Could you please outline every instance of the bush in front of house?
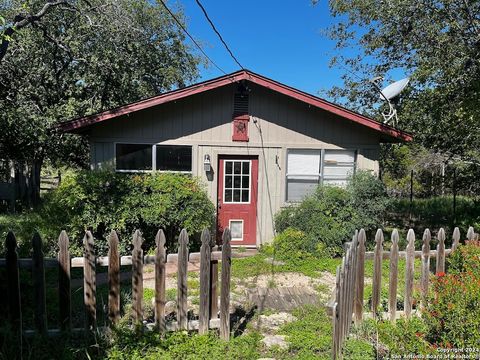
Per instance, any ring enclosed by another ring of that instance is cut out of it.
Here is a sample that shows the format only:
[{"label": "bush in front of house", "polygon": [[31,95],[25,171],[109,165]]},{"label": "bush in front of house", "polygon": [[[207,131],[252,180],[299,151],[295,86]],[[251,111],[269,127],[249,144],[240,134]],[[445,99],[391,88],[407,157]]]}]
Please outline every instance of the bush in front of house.
[{"label": "bush in front of house", "polygon": [[188,231],[192,244],[204,227],[211,228],[214,222],[215,210],[199,179],[186,175],[169,173],[145,174],[127,174],[104,170],[99,171],[81,171],[67,176],[58,188],[46,196],[41,212],[48,219],[48,223],[58,231],[65,228],[70,236],[72,247],[80,250],[84,229],[91,229],[96,239],[97,254],[106,254],[108,250],[107,237],[111,230],[116,230],[119,236],[121,252],[127,253],[132,240],[132,233],[139,228],[144,235],[146,251],[154,246],[154,237],[159,228],[164,228],[168,246],[171,250],[176,248],[176,240],[182,227]]},{"label": "bush in front of house", "polygon": [[384,186],[376,177],[369,173],[360,171],[349,180],[346,188],[320,185],[313,195],[306,197],[301,203],[291,205],[278,212],[275,218],[276,231],[280,234],[274,241],[274,247],[282,248],[283,244],[296,243],[297,239],[293,236],[289,242],[288,237],[295,233],[281,234],[289,228],[302,232],[305,237],[302,241],[301,248],[297,249],[292,245],[290,255],[297,250],[305,251],[311,254],[327,254],[334,256],[342,253],[344,243],[350,241],[356,229],[364,228],[367,232],[372,231],[381,225],[388,204],[388,200]]}]

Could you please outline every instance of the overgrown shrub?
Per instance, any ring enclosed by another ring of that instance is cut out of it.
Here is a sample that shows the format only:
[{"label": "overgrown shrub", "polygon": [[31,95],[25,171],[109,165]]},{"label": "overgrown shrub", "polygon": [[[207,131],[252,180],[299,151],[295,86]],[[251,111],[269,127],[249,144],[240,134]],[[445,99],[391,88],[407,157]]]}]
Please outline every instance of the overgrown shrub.
[{"label": "overgrown shrub", "polygon": [[[41,212],[43,230],[48,227],[49,233],[58,234],[63,229],[67,230],[71,240],[72,248],[80,251],[84,229],[90,229],[94,232],[98,254],[106,254],[107,250],[106,238],[112,229],[119,233],[121,252],[125,253],[130,246],[132,234],[137,228],[143,232],[145,241],[144,248],[147,250],[154,245],[154,237],[159,228],[163,228],[166,234],[168,247],[175,248],[175,241],[182,227],[188,230],[192,244],[204,227],[211,227],[214,221],[215,212],[212,204],[198,179],[190,176],[170,173],[150,174],[124,174],[103,170],[101,171],[85,171],[74,173],[64,178],[60,186],[45,197]],[[50,239],[51,247],[55,247],[55,239]]]},{"label": "overgrown shrub", "polygon": [[466,245],[459,248],[457,254],[453,254],[449,264],[449,274],[441,273],[436,274],[433,284],[433,292],[422,315],[428,330],[426,337],[434,346],[445,347],[454,347],[458,348],[477,347],[480,341],[480,248],[472,245]]},{"label": "overgrown shrub", "polygon": [[[305,198],[301,203],[289,206],[281,210],[275,217],[275,224],[277,232],[281,233],[288,228],[299,230],[305,234],[306,239],[302,240],[302,251],[314,252],[320,249],[334,255],[342,253],[343,243],[350,240],[356,229],[363,228],[368,232],[381,225],[388,202],[385,190],[380,180],[366,172],[359,172],[350,179],[346,188],[330,186],[319,186],[313,195]],[[289,241],[283,239],[280,243],[277,239],[276,244]]]}]

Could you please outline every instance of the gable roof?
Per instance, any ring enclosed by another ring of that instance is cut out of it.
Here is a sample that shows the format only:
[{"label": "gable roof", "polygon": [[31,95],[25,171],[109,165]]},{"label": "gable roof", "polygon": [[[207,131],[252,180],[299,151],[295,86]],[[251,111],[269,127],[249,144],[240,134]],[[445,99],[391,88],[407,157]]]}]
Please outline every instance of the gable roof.
[{"label": "gable roof", "polygon": [[214,89],[233,83],[245,80],[295,99],[337,115],[343,118],[362,125],[377,131],[383,134],[385,139],[391,141],[412,141],[412,135],[388,125],[381,123],[370,118],[320,98],[296,89],[247,70],[242,70],[230,74],[195,84],[184,88],[171,91],[149,98],[132,103],[99,113],[63,122],[59,124],[59,129],[64,132],[79,133],[92,125],[138,111]]}]

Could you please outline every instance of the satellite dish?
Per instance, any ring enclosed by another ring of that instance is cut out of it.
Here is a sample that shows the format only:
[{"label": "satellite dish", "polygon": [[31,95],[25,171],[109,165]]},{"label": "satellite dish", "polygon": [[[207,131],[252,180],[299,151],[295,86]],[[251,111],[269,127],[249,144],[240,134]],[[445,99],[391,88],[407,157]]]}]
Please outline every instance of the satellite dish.
[{"label": "satellite dish", "polygon": [[383,100],[389,101],[395,98],[402,92],[409,82],[410,78],[404,78],[389,85],[382,90],[381,91],[380,98]]},{"label": "satellite dish", "polygon": [[395,107],[395,103],[397,102],[399,94],[402,92],[409,82],[410,78],[405,78],[395,82],[387,86],[382,90],[379,85],[383,78],[379,76],[369,80],[378,91],[380,99],[387,102],[389,106],[389,109],[382,113],[384,120],[385,125],[392,122],[395,127],[398,122],[397,111]]}]

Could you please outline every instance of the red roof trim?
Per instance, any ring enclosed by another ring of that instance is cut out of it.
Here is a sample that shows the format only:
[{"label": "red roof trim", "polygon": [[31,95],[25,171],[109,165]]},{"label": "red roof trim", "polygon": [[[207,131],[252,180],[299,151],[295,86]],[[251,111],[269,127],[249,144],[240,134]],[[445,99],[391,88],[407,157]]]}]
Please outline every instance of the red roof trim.
[{"label": "red roof trim", "polygon": [[285,85],[247,70],[243,70],[238,72],[227,75],[203,82],[181,89],[175,90],[156,96],[97,114],[64,122],[59,124],[60,130],[64,132],[76,132],[81,129],[94,124],[137,111],[176,100],[243,80],[247,80],[251,82],[319,108],[335,114],[352,121],[381,132],[399,140],[406,141],[412,141],[412,135],[384,124],[378,122],[372,119],[322,99]]}]

